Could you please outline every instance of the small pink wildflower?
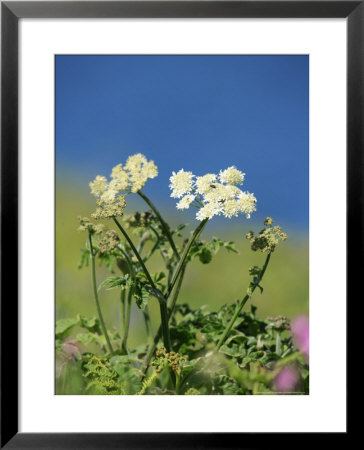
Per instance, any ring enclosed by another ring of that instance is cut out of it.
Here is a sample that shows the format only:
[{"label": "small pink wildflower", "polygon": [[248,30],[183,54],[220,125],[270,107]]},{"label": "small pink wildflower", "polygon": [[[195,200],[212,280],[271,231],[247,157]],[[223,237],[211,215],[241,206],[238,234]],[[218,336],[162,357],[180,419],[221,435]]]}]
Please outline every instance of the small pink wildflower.
[{"label": "small pink wildflower", "polygon": [[291,327],[293,336],[295,340],[297,347],[306,358],[310,357],[309,356],[309,321],[307,316],[297,316],[293,321]]},{"label": "small pink wildflower", "polygon": [[299,387],[300,379],[299,372],[295,367],[291,366],[286,366],[281,370],[275,378],[274,381],[275,390],[280,393],[296,392]]},{"label": "small pink wildflower", "polygon": [[63,351],[68,358],[71,359],[75,359],[75,360],[79,359],[81,353],[81,349],[80,345],[76,343],[71,341],[68,341],[63,343],[62,347]]}]

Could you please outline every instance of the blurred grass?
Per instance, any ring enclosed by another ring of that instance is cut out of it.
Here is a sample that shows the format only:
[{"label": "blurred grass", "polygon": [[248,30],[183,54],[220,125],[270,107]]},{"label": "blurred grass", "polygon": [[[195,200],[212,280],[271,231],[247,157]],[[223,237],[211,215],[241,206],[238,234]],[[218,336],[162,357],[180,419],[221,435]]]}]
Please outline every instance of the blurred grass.
[{"label": "blurred grass", "polygon": [[[57,181],[56,196],[56,318],[72,317],[79,313],[95,317],[96,311],[90,281],[90,269],[86,267],[80,270],[77,268],[80,255],[80,248],[86,248],[86,234],[77,232],[78,223],[77,215],[89,217],[95,206],[93,198],[74,186],[61,180]],[[262,226],[242,220],[242,228],[237,229],[233,222],[224,220],[224,228],[213,229],[213,223],[209,224],[203,237],[208,238],[215,235],[227,240],[234,240],[239,251],[238,255],[222,250],[215,256],[210,264],[203,265],[197,259],[189,265],[179,299],[179,303],[187,302],[193,307],[206,306],[208,310],[215,310],[225,303],[230,303],[244,296],[249,282],[248,268],[253,265],[263,265],[265,254],[252,252],[244,235],[250,228],[257,232]],[[270,315],[285,315],[289,317],[308,313],[309,277],[308,240],[293,230],[289,230],[289,239],[282,243],[273,254],[262,284],[265,290],[261,295],[257,290],[253,297],[253,304],[258,307],[257,314],[263,318]],[[105,318],[109,328],[120,326],[119,290],[103,291],[100,297]],[[129,344],[134,345],[141,343],[145,338],[141,312],[135,307],[132,312]],[[176,216],[176,210],[167,210],[167,222],[171,218],[172,225],[189,221],[195,224],[180,211]],[[133,196],[128,199],[128,212],[135,211],[134,207],[141,211],[147,208]],[[153,300],[150,305],[155,328],[159,325],[159,308]],[[160,259],[156,256],[149,264],[151,272],[162,269]],[[99,284],[108,274],[107,270],[103,267],[98,269],[97,276]],[[111,220],[107,226],[114,228]],[[280,223],[284,231],[286,224]]]}]

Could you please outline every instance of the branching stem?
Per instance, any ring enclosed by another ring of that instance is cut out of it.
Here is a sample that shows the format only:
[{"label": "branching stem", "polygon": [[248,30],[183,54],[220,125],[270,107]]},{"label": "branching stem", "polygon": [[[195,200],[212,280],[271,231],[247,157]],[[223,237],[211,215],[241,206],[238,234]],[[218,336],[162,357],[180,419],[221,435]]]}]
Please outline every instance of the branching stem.
[{"label": "branching stem", "polygon": [[138,195],[145,201],[152,210],[158,219],[160,223],[164,233],[169,242],[174,253],[177,259],[178,261],[180,257],[168,225],[167,224],[163,219],[161,215],[155,206],[151,201],[145,194],[140,191],[138,191]]},{"label": "branching stem", "polygon": [[[178,264],[175,270],[170,284],[166,293],[165,298],[168,300],[170,296],[178,278],[180,278],[180,282],[177,286],[175,293],[170,306],[170,312],[168,315],[168,322],[172,315],[178,296],[183,279],[185,269],[185,265],[188,254],[194,242],[199,236],[207,223],[208,219],[204,219],[199,225],[191,236],[184,249]],[[157,333],[154,338],[153,343],[150,347],[147,354],[145,358],[144,369],[144,375],[148,368],[163,330],[162,330],[160,326]]]},{"label": "branching stem", "polygon": [[189,252],[195,240],[198,238],[208,221],[208,219],[204,219],[195,230],[184,248],[183,252],[176,268],[172,277],[172,279],[169,288],[167,292],[166,297],[168,299],[172,291],[181,271],[184,265]]},{"label": "branching stem", "polygon": [[259,281],[251,287],[247,288],[251,290],[245,296],[242,301],[238,304],[236,308],[233,316],[226,328],[217,345],[217,350],[219,350],[227,338],[235,322],[244,306],[248,300],[252,295],[259,283],[263,277],[269,262],[271,255],[270,251],[267,255],[265,262],[261,271],[259,275]]},{"label": "branching stem", "polygon": [[153,281],[149,272],[144,263],[142,258],[138,252],[134,244],[127,233],[116,218],[112,218],[119,229],[122,233],[129,244],[139,263],[148,281],[151,286],[153,291],[153,295],[158,299],[160,306],[160,310],[162,329],[163,333],[164,345],[169,352],[171,343],[170,338],[168,324],[168,314],[166,300],[162,293],[158,289]]},{"label": "branching stem", "polygon": [[[182,284],[186,268],[186,264],[182,270],[177,284],[172,297],[171,298],[170,305],[168,306],[168,310],[169,322],[173,316],[175,307],[179,294]],[[151,360],[153,356],[157,346],[158,342],[162,335],[162,329],[160,326],[154,338],[152,343],[148,350],[147,354],[144,361],[143,373],[145,374],[147,371]]]}]

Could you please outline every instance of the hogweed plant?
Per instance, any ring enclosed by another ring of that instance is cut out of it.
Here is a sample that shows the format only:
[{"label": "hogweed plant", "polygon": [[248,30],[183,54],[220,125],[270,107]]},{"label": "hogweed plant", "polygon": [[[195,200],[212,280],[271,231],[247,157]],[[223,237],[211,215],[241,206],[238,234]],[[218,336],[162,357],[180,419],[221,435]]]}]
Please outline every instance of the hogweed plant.
[{"label": "hogweed plant", "polygon": [[[74,318],[60,319],[56,324],[57,376],[57,392],[106,395],[153,394],[197,395],[204,394],[247,394],[276,393],[279,387],[285,392],[293,387],[300,393],[308,393],[308,359],[306,353],[295,347],[290,331],[289,320],[283,316],[258,319],[253,304],[247,312],[242,311],[256,290],[263,291],[262,282],[274,251],[287,236],[268,216],[258,234],[251,231],[246,235],[252,251],[265,254],[262,266],[254,266],[249,269],[251,280],[242,299],[223,306],[218,312],[206,312],[203,307],[193,310],[189,305],[178,303],[186,271],[190,262],[197,258],[203,264],[208,264],[221,248],[237,254],[234,242],[214,237],[208,241],[201,239],[202,232],[214,216],[223,216],[228,219],[241,215],[248,219],[256,210],[257,201],[254,194],[241,190],[245,174],[233,166],[219,172],[198,176],[182,169],[171,174],[169,187],[171,197],[177,199],[177,210],[196,209],[197,226],[189,237],[182,236],[186,225],[171,228],[144,190],[148,180],[158,176],[158,167],[141,153],[128,157],[124,165],[120,164],[111,169],[110,179],[99,174],[88,186],[96,199],[96,207],[89,218],[79,217],[79,231],[86,233],[86,246],[81,251],[79,267],[89,267],[96,317],[88,318],[81,314]],[[115,300],[120,304],[120,328],[109,330],[103,315],[101,298],[104,290],[116,290]],[[144,344],[136,348],[130,348],[128,341],[130,330],[131,309],[134,302],[143,316],[147,336]],[[128,196],[133,194],[141,197],[148,209],[143,213],[125,214]],[[157,272],[151,272],[151,261],[158,253],[162,259],[165,269]],[[154,301],[159,303],[159,322],[153,323],[148,305]],[[111,274],[99,283],[97,275],[97,266],[105,264]]]}]

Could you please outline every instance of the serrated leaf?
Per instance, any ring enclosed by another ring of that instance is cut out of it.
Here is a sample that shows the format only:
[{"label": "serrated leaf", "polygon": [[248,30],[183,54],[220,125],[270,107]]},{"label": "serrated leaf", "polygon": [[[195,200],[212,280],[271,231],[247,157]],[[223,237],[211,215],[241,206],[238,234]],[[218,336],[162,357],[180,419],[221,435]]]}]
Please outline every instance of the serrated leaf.
[{"label": "serrated leaf", "polygon": [[148,303],[150,295],[146,287],[146,286],[141,283],[138,283],[134,290],[134,294],[136,301],[137,306],[143,311],[144,311]]},{"label": "serrated leaf", "polygon": [[132,286],[133,285],[133,281],[131,279],[128,274],[127,274],[122,277],[110,277],[106,279],[99,285],[98,290],[101,290],[102,288],[106,288],[107,290],[115,288],[123,289],[122,290]]},{"label": "serrated leaf", "polygon": [[128,356],[115,356],[110,359],[110,366],[118,375],[118,380],[120,384],[122,384],[125,390],[125,393],[130,395],[135,394],[141,389],[141,380],[140,373],[139,369],[135,365],[135,361]]}]

